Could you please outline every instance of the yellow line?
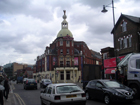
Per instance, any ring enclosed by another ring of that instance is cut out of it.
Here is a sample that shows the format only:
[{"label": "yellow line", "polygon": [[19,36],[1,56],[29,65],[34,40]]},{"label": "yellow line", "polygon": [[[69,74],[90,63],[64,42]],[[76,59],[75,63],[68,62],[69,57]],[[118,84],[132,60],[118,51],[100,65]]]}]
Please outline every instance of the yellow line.
[{"label": "yellow line", "polygon": [[26,105],[20,96],[17,94],[21,101],[22,101],[23,105]]},{"label": "yellow line", "polygon": [[[15,93],[18,98],[19,101],[20,99],[20,104],[22,105],[26,105],[22,99],[19,95],[20,94]],[[21,104],[21,102],[22,102],[22,103]]]},{"label": "yellow line", "polygon": [[20,104],[21,105],[22,105],[22,104],[16,93],[14,93],[18,100]]}]

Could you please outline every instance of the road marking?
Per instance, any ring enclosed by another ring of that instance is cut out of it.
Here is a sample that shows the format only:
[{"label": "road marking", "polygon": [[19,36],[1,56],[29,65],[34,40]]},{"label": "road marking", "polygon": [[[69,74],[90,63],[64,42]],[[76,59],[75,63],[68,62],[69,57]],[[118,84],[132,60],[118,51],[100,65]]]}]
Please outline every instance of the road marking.
[{"label": "road marking", "polygon": [[14,93],[18,100],[20,104],[21,105],[27,105],[25,103],[19,95],[20,94]]}]

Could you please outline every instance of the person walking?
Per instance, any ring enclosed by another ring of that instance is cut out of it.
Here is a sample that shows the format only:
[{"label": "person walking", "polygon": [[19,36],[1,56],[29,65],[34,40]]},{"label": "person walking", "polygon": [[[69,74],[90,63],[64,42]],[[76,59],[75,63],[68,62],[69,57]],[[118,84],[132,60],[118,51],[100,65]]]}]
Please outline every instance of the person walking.
[{"label": "person walking", "polygon": [[0,81],[0,105],[4,105],[3,95],[4,87],[1,82],[3,81]]},{"label": "person walking", "polygon": [[8,78],[6,78],[4,82],[4,86],[5,88],[4,92],[4,96],[7,101],[8,97],[8,96],[10,88],[8,81]]}]

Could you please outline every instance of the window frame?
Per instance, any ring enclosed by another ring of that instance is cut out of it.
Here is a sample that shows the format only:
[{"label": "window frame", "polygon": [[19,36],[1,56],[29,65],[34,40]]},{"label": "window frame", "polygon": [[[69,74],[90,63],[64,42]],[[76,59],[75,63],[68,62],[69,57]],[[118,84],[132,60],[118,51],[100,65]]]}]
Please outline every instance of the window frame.
[{"label": "window frame", "polygon": [[127,25],[126,27],[127,22],[123,21],[122,26],[122,32],[126,32],[127,30]]},{"label": "window frame", "polygon": [[60,46],[63,46],[63,40],[60,40]]},{"label": "window frame", "polygon": [[128,38],[129,42],[129,47],[132,47],[132,38],[130,37]]}]

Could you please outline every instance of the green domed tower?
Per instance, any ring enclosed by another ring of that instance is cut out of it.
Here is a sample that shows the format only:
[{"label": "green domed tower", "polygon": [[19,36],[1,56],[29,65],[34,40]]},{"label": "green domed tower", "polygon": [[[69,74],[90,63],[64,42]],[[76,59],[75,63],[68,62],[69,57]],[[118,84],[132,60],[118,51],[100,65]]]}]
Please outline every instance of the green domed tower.
[{"label": "green domed tower", "polygon": [[73,36],[69,29],[68,28],[68,22],[66,20],[67,17],[65,13],[66,13],[65,9],[64,12],[63,19],[64,19],[61,24],[61,29],[57,35],[57,38],[62,37],[69,36],[73,38]]}]

